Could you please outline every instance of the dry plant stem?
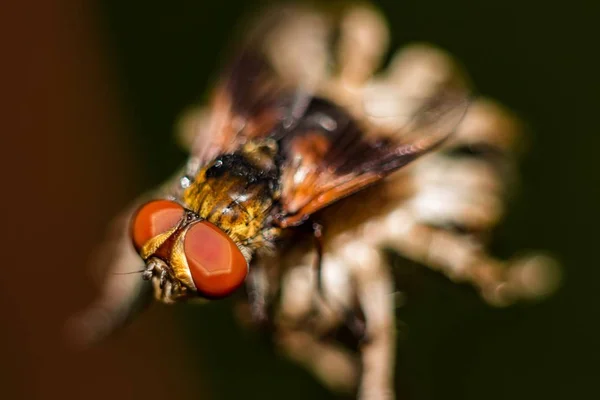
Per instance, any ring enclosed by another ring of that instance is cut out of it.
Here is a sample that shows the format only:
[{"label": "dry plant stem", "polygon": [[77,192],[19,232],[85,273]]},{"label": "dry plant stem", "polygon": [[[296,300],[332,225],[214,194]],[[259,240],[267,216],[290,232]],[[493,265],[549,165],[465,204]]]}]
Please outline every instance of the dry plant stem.
[{"label": "dry plant stem", "polygon": [[511,282],[509,271],[511,267],[486,255],[481,246],[467,236],[454,233],[430,227],[425,225],[415,224],[412,229],[407,230],[401,235],[389,239],[388,245],[402,254],[418,262],[444,274],[454,281],[463,282],[468,282],[480,291],[486,301],[495,306],[506,306],[523,297],[530,297],[526,287],[520,288]]},{"label": "dry plant stem", "polygon": [[289,358],[302,365],[310,371],[321,381],[333,391],[342,392],[350,392],[356,389],[354,385],[359,377],[359,360],[355,355],[332,342],[327,342],[323,341],[318,337],[311,333],[304,331],[283,328],[277,335],[276,342]]},{"label": "dry plant stem", "polygon": [[[306,367],[332,389],[342,391],[358,390],[359,399],[366,400],[392,399],[396,337],[392,273],[382,257],[381,248],[390,247],[406,257],[442,273],[453,280],[472,284],[489,304],[504,306],[521,299],[531,299],[550,293],[558,279],[547,266],[548,258],[530,257],[524,260],[507,262],[496,260],[486,253],[484,238],[501,219],[505,208],[507,189],[512,180],[515,151],[521,139],[519,124],[507,111],[490,100],[479,99],[472,103],[456,133],[436,151],[373,186],[323,211],[324,226],[321,294],[318,289],[312,247],[295,243],[291,251],[276,255],[256,254],[247,279],[251,315],[255,324],[272,323],[276,344],[293,359]],[[414,45],[398,52],[387,69],[373,78],[389,41],[389,34],[382,16],[370,7],[355,6],[347,9],[340,19],[329,18],[310,8],[292,8],[277,16],[280,25],[264,43],[265,54],[285,82],[345,107],[369,135],[402,141],[415,132],[401,129],[428,98],[434,98],[447,88],[467,87],[468,79],[451,57],[443,51],[427,45]],[[127,319],[142,296],[140,276],[111,275],[137,268],[142,262],[130,245],[129,231],[122,221],[107,246],[115,259],[102,261],[110,269],[101,297],[76,326],[81,337],[90,340],[109,332]],[[212,117],[207,108],[197,107],[180,120],[179,142],[194,154],[209,154],[215,145],[205,140],[225,116]],[[349,351],[324,335],[345,324],[348,309],[365,316],[365,338],[357,353]],[[156,293],[162,301],[172,288],[153,278]],[[202,157],[192,157],[185,172],[192,176],[199,170]],[[464,155],[474,148],[486,148],[499,158]],[[334,21],[339,22],[338,49],[330,53],[330,40],[335,29]],[[161,191],[172,194],[181,189],[177,178]],[[473,233],[469,235],[456,232],[451,225]]]},{"label": "dry plant stem", "polygon": [[[130,244],[128,236],[128,225],[131,212],[127,211],[113,223],[110,238],[98,253],[105,256],[98,258],[97,270],[110,266],[109,271],[93,271],[103,273],[103,277],[96,277],[103,279],[100,293],[95,301],[83,312],[75,316],[67,325],[67,333],[72,341],[83,347],[103,339],[121,327],[147,303],[152,299],[152,288],[149,283],[141,279],[141,274],[122,275],[134,270],[141,262],[139,257]],[[106,254],[111,254],[112,259],[107,259]]]},{"label": "dry plant stem", "polygon": [[359,399],[392,399],[393,395],[391,390],[393,386],[395,351],[396,340],[395,335],[395,320],[394,308],[392,280],[386,265],[379,263],[376,268],[369,268],[359,267],[354,271],[356,290],[366,322],[366,340],[360,348],[363,372],[360,383],[359,394]]}]

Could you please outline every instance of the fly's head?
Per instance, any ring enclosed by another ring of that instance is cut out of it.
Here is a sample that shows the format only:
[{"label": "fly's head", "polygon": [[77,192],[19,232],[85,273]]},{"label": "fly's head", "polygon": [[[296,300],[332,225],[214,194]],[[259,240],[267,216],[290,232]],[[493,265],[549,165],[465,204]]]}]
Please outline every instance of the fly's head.
[{"label": "fly's head", "polygon": [[243,283],[248,272],[248,262],[240,249],[228,234],[178,203],[170,200],[152,200],[141,206],[131,219],[131,237],[134,246],[146,264],[142,277],[153,282],[156,298],[166,303],[170,303],[198,296],[211,299],[224,297],[232,293]]}]

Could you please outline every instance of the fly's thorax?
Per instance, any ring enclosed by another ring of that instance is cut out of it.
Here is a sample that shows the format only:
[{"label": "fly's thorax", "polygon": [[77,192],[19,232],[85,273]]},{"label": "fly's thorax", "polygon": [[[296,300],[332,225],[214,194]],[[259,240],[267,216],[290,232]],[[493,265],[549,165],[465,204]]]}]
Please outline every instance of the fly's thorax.
[{"label": "fly's thorax", "polygon": [[[258,243],[263,231],[266,229],[271,212],[278,198],[279,172],[274,158],[275,154],[268,154],[263,146],[258,146],[255,142],[251,142],[238,153],[222,155],[198,173],[193,183],[184,193],[183,199],[187,207],[197,213],[199,217],[212,223],[224,231],[241,247],[252,247],[252,243]],[[249,148],[255,151],[243,152]],[[260,165],[254,162],[260,159]],[[260,157],[256,156],[260,151]]]}]

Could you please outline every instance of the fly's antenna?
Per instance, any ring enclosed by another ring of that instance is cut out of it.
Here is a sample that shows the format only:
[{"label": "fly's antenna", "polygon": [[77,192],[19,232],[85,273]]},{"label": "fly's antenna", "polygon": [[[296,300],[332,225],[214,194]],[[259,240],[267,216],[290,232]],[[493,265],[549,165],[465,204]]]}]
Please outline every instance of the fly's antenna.
[{"label": "fly's antenna", "polygon": [[127,272],[113,272],[113,275],[128,275],[133,274],[142,273],[146,271],[146,269],[142,269],[142,270],[131,271]]}]

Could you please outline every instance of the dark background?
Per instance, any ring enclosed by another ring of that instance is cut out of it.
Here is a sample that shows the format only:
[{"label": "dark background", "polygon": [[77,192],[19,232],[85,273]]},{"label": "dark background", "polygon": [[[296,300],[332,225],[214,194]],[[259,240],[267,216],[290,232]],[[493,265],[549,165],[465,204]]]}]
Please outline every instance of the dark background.
[{"label": "dark background", "polygon": [[[228,300],[205,307],[154,307],[120,335],[93,350],[75,351],[62,339],[63,322],[93,298],[95,291],[86,263],[112,215],[137,194],[168,177],[185,159],[171,135],[176,117],[187,105],[202,99],[218,67],[229,35],[242,15],[263,2],[201,1],[149,2],[116,0],[77,2],[50,0],[35,2],[4,2],[0,8],[0,69],[3,158],[3,272],[0,281],[0,394],[7,399],[253,398],[274,399],[332,398],[308,373],[277,355],[260,336],[241,330],[234,321]],[[531,140],[521,166],[522,185],[505,224],[498,229],[493,252],[503,258],[523,249],[546,249],[563,263],[565,278],[558,294],[543,303],[498,310],[484,305],[470,288],[458,286],[418,266],[397,262],[396,267],[413,289],[399,317],[405,324],[399,342],[397,376],[399,399],[553,399],[598,397],[598,310],[599,148],[600,144],[598,50],[600,8],[595,1],[478,1],[468,0],[377,1],[391,23],[393,47],[415,40],[432,42],[451,52],[467,67],[479,91],[508,105],[529,124]]]}]

